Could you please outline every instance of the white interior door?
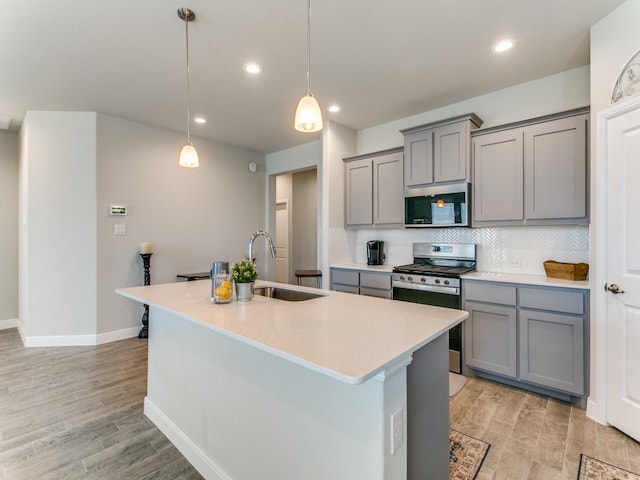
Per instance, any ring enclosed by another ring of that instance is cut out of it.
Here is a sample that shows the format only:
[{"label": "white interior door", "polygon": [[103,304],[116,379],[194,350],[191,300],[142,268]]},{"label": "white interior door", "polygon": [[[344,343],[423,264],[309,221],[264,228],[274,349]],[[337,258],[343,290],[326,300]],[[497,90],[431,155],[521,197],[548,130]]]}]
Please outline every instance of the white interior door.
[{"label": "white interior door", "polygon": [[606,293],[607,328],[606,380],[607,384],[606,413],[607,422],[640,441],[640,139],[640,102],[635,108],[623,107],[606,115],[606,153],[607,195],[598,201],[606,202]]},{"label": "white interior door", "polygon": [[275,236],[276,250],[276,256],[275,260],[276,270],[276,282],[289,283],[289,257],[290,253],[289,244],[289,214],[288,201],[284,200],[276,202],[276,232]]}]

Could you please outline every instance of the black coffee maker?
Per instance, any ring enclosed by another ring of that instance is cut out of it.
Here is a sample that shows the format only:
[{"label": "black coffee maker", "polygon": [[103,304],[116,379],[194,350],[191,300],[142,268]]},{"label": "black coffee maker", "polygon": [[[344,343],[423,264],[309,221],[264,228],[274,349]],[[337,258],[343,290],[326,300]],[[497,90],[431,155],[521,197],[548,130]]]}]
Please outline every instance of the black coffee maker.
[{"label": "black coffee maker", "polygon": [[378,240],[372,240],[367,242],[367,265],[381,265],[385,262],[384,247],[384,241]]}]

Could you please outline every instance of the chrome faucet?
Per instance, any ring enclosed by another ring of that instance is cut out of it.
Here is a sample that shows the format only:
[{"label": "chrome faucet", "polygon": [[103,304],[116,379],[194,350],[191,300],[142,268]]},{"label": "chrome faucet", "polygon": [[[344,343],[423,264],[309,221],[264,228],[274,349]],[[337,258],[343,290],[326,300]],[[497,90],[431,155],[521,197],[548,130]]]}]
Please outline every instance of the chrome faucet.
[{"label": "chrome faucet", "polygon": [[252,262],[254,261],[253,254],[253,246],[255,239],[259,236],[264,236],[267,240],[270,251],[272,258],[276,258],[276,249],[271,237],[267,231],[263,230],[259,230],[251,235],[249,242],[248,248],[249,258]]}]

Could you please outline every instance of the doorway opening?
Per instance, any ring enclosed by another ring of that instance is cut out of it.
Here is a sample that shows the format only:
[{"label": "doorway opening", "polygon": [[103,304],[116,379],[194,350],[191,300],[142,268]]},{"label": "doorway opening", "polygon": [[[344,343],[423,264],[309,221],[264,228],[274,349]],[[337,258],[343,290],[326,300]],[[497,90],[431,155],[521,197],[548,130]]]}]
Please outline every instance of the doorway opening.
[{"label": "doorway opening", "polygon": [[[318,270],[318,203],[317,168],[284,173],[275,176],[275,213],[274,237],[276,244],[276,263],[275,282],[295,284],[297,280],[294,274],[295,270]],[[302,280],[302,285],[315,286],[316,280],[312,278]]]}]

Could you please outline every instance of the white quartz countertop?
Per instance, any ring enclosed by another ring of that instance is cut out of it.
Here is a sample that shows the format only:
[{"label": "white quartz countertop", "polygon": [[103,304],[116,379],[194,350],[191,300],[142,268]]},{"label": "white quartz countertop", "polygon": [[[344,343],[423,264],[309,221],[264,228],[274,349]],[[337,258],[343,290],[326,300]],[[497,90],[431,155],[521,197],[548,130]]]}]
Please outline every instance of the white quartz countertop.
[{"label": "white quartz countertop", "polygon": [[149,331],[153,333],[153,307],[166,310],[184,319],[201,325],[307,368],[332,377],[346,383],[359,384],[391,367],[468,317],[468,313],[463,311],[297,286],[258,281],[255,286],[272,285],[284,288],[323,294],[323,297],[297,302],[279,300],[256,295],[252,301],[215,304],[210,299],[210,280],[194,281],[116,289],[118,294],[151,306]]},{"label": "white quartz countertop", "polygon": [[476,271],[462,275],[461,278],[465,280],[478,280],[531,285],[569,288],[584,289],[590,289],[589,280],[581,281],[574,281],[548,277],[544,275],[532,275]]},{"label": "white quartz countertop", "polygon": [[381,265],[372,265],[357,263],[342,263],[338,264],[334,264],[330,265],[330,268],[342,269],[367,271],[387,273],[391,273],[395,265],[389,265],[385,264]]}]

